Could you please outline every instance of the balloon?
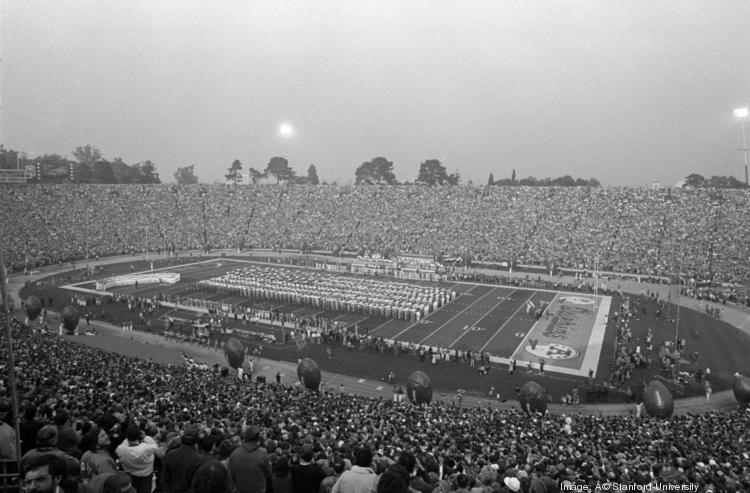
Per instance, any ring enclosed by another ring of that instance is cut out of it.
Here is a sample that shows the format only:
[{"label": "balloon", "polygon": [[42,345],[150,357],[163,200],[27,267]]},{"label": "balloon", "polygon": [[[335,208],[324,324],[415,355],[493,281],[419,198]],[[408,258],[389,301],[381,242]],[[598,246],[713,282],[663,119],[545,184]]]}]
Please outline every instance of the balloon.
[{"label": "balloon", "polygon": [[42,310],[41,302],[39,298],[31,294],[25,301],[25,307],[26,313],[29,319],[33,321],[39,316]]},{"label": "balloon", "polygon": [[674,409],[674,399],[667,387],[661,382],[654,380],[646,385],[643,394],[643,401],[648,414],[654,417],[663,419],[672,416]]},{"label": "balloon", "polygon": [[430,403],[433,395],[433,390],[430,378],[423,371],[416,371],[408,377],[406,386],[407,388],[407,394],[410,401],[415,404]]},{"label": "balloon", "polygon": [[529,381],[524,384],[521,389],[519,399],[522,410],[528,414],[540,412],[538,413],[546,414],[548,399],[547,391],[539,384],[533,381]]},{"label": "balloon", "polygon": [[734,377],[733,388],[733,392],[735,397],[739,404],[743,407],[747,407],[750,403],[750,378],[744,376],[737,373]]},{"label": "balloon", "polygon": [[79,314],[77,309],[73,305],[69,305],[64,307],[61,313],[62,324],[68,336],[74,334],[76,328],[79,322]]},{"label": "balloon", "polygon": [[225,352],[225,356],[230,367],[237,369],[242,368],[246,351],[245,347],[242,342],[241,342],[235,338],[229,338],[226,342],[224,348]]},{"label": "balloon", "polygon": [[304,358],[299,362],[297,370],[298,377],[300,381],[307,389],[314,390],[318,390],[321,382],[321,371],[319,365],[313,360],[309,358]]}]

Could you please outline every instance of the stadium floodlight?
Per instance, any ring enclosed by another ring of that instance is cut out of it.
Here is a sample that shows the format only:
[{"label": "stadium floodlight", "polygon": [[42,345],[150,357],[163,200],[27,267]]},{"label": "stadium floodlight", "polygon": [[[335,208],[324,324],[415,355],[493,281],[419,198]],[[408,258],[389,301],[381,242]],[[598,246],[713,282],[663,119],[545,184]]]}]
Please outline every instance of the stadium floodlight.
[{"label": "stadium floodlight", "polygon": [[745,119],[748,117],[749,111],[748,107],[743,107],[734,110],[734,115],[739,119],[741,127],[742,137],[742,148],[740,148],[744,155],[745,174],[746,182],[746,187],[750,188],[750,183],[748,180],[748,149],[745,132]]}]

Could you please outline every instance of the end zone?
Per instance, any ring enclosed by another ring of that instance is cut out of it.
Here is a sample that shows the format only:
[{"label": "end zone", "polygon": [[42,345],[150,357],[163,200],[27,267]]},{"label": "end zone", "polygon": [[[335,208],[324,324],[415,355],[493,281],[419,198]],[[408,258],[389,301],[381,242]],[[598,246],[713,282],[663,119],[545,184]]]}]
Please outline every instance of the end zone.
[{"label": "end zone", "polygon": [[594,297],[594,295],[558,293],[550,304],[545,315],[536,321],[512,356],[516,361],[530,363],[536,367],[543,359],[545,371],[554,372],[577,376],[588,376],[590,370],[594,371],[595,376],[599,362],[612,298],[608,296]]}]

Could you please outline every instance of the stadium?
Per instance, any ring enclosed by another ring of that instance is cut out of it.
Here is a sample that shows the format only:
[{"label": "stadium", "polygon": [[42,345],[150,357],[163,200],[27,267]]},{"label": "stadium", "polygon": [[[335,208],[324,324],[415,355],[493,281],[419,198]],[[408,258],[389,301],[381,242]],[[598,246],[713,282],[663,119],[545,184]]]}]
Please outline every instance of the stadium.
[{"label": "stadium", "polygon": [[0,493],[533,493],[635,491],[750,492],[750,202],[748,108],[750,2],[685,0],[473,1],[322,0],[231,1],[157,0],[39,2],[5,0],[0,12]]},{"label": "stadium", "polygon": [[[671,190],[667,215],[656,231],[623,229],[603,250],[556,252],[554,260],[534,254],[562,240],[531,234],[521,246],[513,241],[480,245],[468,255],[442,234],[430,234],[412,220],[420,207],[447,192],[438,188],[384,187],[374,196],[370,189],[302,186],[214,187],[54,185],[6,185],[2,192],[13,195],[4,221],[16,243],[5,247],[10,273],[11,319],[17,361],[40,358],[32,368],[19,367],[16,381],[24,410],[30,405],[43,415],[64,406],[74,427],[90,427],[109,416],[124,416],[140,426],[153,425],[154,437],[164,443],[190,423],[201,424],[203,454],[242,434],[239,418],[263,428],[268,454],[293,457],[310,444],[322,461],[345,456],[364,445],[393,458],[399,449],[413,449],[428,479],[436,455],[478,483],[484,472],[522,468],[529,449],[545,467],[530,468],[529,475],[586,485],[601,477],[574,451],[596,449],[607,475],[626,474],[608,463],[627,463],[640,475],[637,461],[652,460],[689,482],[714,470],[743,482],[744,444],[728,439],[721,448],[694,439],[722,430],[740,437],[747,424],[747,381],[734,375],[750,375],[747,304],[747,263],[718,261],[748,254],[742,217],[722,216],[714,228],[725,238],[711,247],[719,254],[712,261],[701,242],[685,243],[680,274],[671,271],[672,251],[661,250],[663,258],[624,254],[626,244],[648,252],[693,224],[684,217],[704,217],[712,199],[706,192]],[[490,217],[512,193],[544,217],[557,212],[537,196],[538,190],[473,189],[453,190],[445,211],[467,208]],[[589,189],[552,189],[573,204],[583,195],[603,196],[571,221],[604,230],[599,205],[612,202],[612,195],[638,197],[639,208],[619,216],[665,207],[663,191]],[[611,439],[631,429],[658,431],[665,448]],[[368,211],[393,207],[387,231],[373,232]],[[48,218],[48,235],[28,235],[25,218],[30,212]],[[540,439],[552,433],[564,452],[552,452],[546,439],[521,446],[516,432]],[[506,231],[523,225],[505,221],[489,226],[494,238],[517,238]],[[723,196],[747,214],[747,193],[737,191]],[[340,214],[307,235],[328,207]],[[297,372],[303,362],[312,362],[312,380]],[[280,242],[279,223],[299,247]],[[240,363],[229,353],[230,340],[239,341]],[[415,436],[413,426],[424,419],[435,423]],[[405,423],[387,432],[383,426],[395,416]],[[125,394],[106,399],[107,389],[121,385]],[[340,428],[352,415],[359,418],[348,432]],[[451,436],[442,436],[440,420],[450,424]],[[239,230],[233,227],[238,217],[251,217]],[[279,204],[309,201],[304,209]],[[526,395],[531,382],[541,393]],[[81,206],[88,203],[103,204],[96,210]]]}]

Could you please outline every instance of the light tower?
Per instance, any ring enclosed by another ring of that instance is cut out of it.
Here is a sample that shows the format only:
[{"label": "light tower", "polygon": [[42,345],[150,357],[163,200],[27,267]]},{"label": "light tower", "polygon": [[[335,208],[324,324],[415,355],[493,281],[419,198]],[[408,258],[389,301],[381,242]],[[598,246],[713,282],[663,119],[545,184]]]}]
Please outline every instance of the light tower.
[{"label": "light tower", "polygon": [[743,151],[744,159],[745,173],[746,183],[746,187],[750,187],[750,183],[748,181],[748,149],[745,132],[745,121],[748,117],[749,111],[748,107],[743,107],[734,110],[734,115],[739,119],[741,127],[742,137],[742,146],[739,150]]}]

